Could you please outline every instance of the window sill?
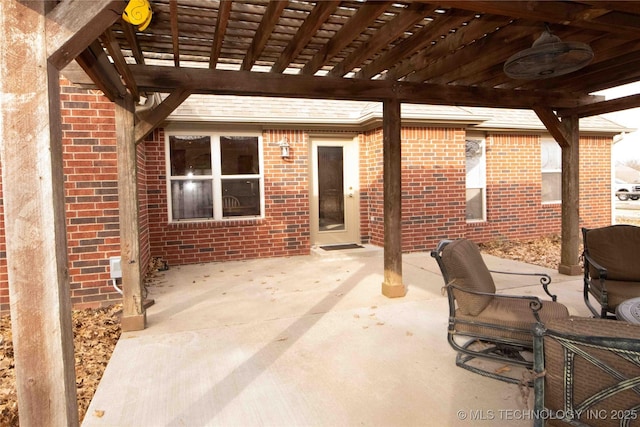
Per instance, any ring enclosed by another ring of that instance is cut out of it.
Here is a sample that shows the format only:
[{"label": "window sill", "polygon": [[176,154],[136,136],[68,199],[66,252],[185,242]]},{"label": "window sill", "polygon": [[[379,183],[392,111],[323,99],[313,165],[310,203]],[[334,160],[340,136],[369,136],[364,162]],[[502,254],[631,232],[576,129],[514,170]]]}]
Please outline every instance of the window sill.
[{"label": "window sill", "polygon": [[175,229],[191,229],[214,228],[226,228],[230,227],[253,226],[264,224],[265,218],[263,217],[237,217],[235,218],[228,218],[216,220],[217,219],[203,220],[196,220],[174,221],[168,223],[169,227]]},{"label": "window sill", "polygon": [[471,224],[474,225],[486,223],[488,221],[485,219],[467,219],[466,222],[467,224]]}]

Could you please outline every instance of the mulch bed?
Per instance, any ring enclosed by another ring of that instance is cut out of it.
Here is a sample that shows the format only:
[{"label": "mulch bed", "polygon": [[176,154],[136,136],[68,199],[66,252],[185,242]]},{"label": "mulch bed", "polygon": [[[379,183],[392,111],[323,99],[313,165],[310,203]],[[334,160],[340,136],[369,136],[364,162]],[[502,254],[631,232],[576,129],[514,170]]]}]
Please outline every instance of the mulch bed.
[{"label": "mulch bed", "polygon": [[[109,308],[78,310],[74,310],[72,316],[74,339],[77,390],[79,413],[79,419],[82,420],[106,367],[115,346],[121,334],[119,314],[121,309],[120,304]],[[0,426],[19,426],[18,411],[15,383],[14,358],[11,328],[9,316],[1,316],[0,322]]]},{"label": "mulch bed", "polygon": [[549,268],[557,268],[560,262],[560,235],[552,235],[533,240],[513,241],[495,241],[479,244],[481,252],[496,256],[501,258],[517,260]]}]

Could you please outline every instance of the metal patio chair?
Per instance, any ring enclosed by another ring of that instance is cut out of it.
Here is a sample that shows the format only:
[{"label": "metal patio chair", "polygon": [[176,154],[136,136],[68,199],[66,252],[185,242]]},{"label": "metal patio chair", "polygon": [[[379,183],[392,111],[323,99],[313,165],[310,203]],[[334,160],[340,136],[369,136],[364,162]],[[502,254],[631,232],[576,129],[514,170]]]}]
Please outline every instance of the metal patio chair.
[{"label": "metal patio chair", "polygon": [[[600,228],[589,229],[583,228],[584,291],[583,291],[585,303],[594,316],[604,318],[613,318],[617,306],[626,300],[640,296],[640,263],[638,257],[640,250],[640,227],[624,224],[619,224]],[[600,311],[590,302],[590,296],[600,305]]]},{"label": "metal patio chair", "polygon": [[545,425],[562,426],[568,425],[605,427],[622,426],[640,426],[640,326],[609,319],[571,317],[567,319],[556,319],[536,326],[534,334],[534,427],[540,427]]},{"label": "metal patio chair", "polygon": [[[556,297],[550,294],[547,287],[551,280],[548,275],[539,273],[519,273],[493,272],[488,269],[476,244],[466,239],[442,240],[431,254],[436,259],[444,279],[449,305],[448,341],[457,353],[456,362],[457,366],[488,377],[512,383],[521,383],[521,379],[513,378],[498,371],[484,368],[477,363],[473,363],[475,359],[486,359],[532,369],[533,328],[536,323],[569,316],[567,308],[562,304],[555,302]],[[543,301],[535,296],[509,295],[497,294],[492,273],[515,274],[527,276],[539,276],[545,292],[551,297],[552,301]],[[530,358],[525,357],[528,351]]]}]

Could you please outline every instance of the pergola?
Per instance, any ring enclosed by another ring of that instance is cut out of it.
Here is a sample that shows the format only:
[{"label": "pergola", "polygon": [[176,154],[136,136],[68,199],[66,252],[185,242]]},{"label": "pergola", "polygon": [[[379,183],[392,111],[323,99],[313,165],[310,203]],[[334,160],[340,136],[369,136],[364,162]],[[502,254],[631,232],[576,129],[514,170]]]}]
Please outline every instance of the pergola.
[{"label": "pergola", "polygon": [[[66,242],[62,162],[59,75],[74,76],[78,65],[116,106],[120,224],[124,291],[123,330],[144,329],[146,313],[142,304],[136,178],[136,145],[192,93],[379,101],[383,103],[385,230],[401,230],[401,193],[400,108],[403,103],[533,109],[562,148],[562,244],[560,272],[576,275],[579,243],[579,143],[579,118],[640,106],[640,93],[609,101],[591,93],[640,80],[640,2],[624,1],[375,1],[151,0],[152,22],[144,32],[121,19],[126,0],[77,0],[55,1],[1,0],[0,5],[0,85],[2,92],[0,127],[7,260],[21,425],[77,425],[77,414]],[[593,61],[578,71],[545,79],[517,80],[504,75],[503,66],[508,57],[530,47],[546,28],[562,40],[589,44],[594,52]],[[383,295],[403,296],[400,232],[385,232]],[[136,107],[146,97],[145,113],[136,114]],[[152,103],[155,93],[164,94],[162,102]]]}]

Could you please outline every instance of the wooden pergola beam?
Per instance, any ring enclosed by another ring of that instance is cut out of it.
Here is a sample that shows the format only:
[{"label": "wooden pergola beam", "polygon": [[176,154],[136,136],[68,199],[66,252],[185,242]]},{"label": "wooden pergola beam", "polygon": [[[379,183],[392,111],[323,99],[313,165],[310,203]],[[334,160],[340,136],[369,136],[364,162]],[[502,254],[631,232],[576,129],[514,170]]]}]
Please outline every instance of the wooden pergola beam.
[{"label": "wooden pergola beam", "polygon": [[127,89],[122,82],[120,76],[113,65],[109,60],[98,40],[96,40],[75,58],[77,62],[100,90],[102,90],[106,97],[113,101],[126,95]]},{"label": "wooden pergola beam", "polygon": [[180,65],[180,55],[179,36],[178,13],[178,5],[177,0],[170,0],[169,7],[170,5],[170,15],[171,35],[173,52],[174,62],[174,66],[179,67]]},{"label": "wooden pergola beam", "polygon": [[45,42],[49,60],[59,71],[63,68],[81,53],[91,42],[95,40],[108,28],[119,19],[126,5],[123,0],[94,0],[90,1],[74,0],[61,2],[50,12],[46,14],[47,19],[45,31],[47,35]]},{"label": "wooden pergola beam", "polygon": [[272,33],[273,29],[277,23],[283,10],[285,9],[289,2],[288,0],[283,1],[279,0],[273,0],[268,2],[268,5],[250,46],[244,58],[241,68],[243,70],[250,70],[262,53]]},{"label": "wooden pergola beam", "polygon": [[628,109],[636,108],[640,107],[640,94],[636,94],[586,105],[572,109],[558,111],[559,116],[570,116],[574,115],[580,118],[587,117],[615,112]]},{"label": "wooden pergola beam", "polygon": [[329,60],[335,56],[342,48],[350,43],[360,35],[361,31],[373,22],[388,6],[392,2],[388,1],[376,1],[362,4],[354,15],[334,36],[329,42],[325,44],[321,50],[304,66],[301,72],[307,75],[313,75]]},{"label": "wooden pergola beam", "polygon": [[[107,49],[113,61],[115,68],[122,77],[126,86],[133,96],[136,103],[139,99],[140,95],[137,86],[126,61],[115,38],[111,29],[107,29],[102,37],[103,43]],[[124,25],[130,26],[128,23]]]},{"label": "wooden pergola beam", "polygon": [[462,87],[401,81],[351,79],[242,71],[216,70],[201,68],[181,68],[157,66],[129,65],[140,90],[146,92],[170,92],[179,87],[189,86],[193,93],[283,97],[321,99],[336,99],[374,101],[381,102],[388,99],[395,99],[404,103],[448,105],[483,106],[491,104],[498,108],[511,108],[530,109],[532,105],[545,105],[552,109],[571,108],[603,100],[605,97],[561,92],[551,92],[539,93],[534,91],[493,89],[477,87]]},{"label": "wooden pergola beam", "polygon": [[225,2],[220,2],[213,40],[212,43],[210,58],[209,63],[209,68],[215,69],[221,52],[222,45],[227,27],[231,10],[232,1],[223,1]]},{"label": "wooden pergola beam", "polygon": [[125,37],[131,49],[132,54],[135,59],[136,63],[141,64],[145,63],[144,55],[142,51],[136,35],[136,32],[133,25],[127,24],[126,23],[121,26]]},{"label": "wooden pergola beam", "polygon": [[392,44],[400,35],[419,22],[427,15],[433,11],[436,7],[419,3],[413,3],[408,6],[406,10],[390,21],[382,28],[360,49],[355,50],[332,69],[327,75],[335,77],[342,77],[350,71],[361,64],[368,58],[381,49]]},{"label": "wooden pergola beam", "polygon": [[278,59],[271,68],[271,72],[278,73],[283,72],[290,63],[302,50],[341,3],[339,0],[326,0],[318,2],[298,30]]},{"label": "wooden pergola beam", "polygon": [[[485,16],[482,20],[472,19],[473,13],[451,13],[423,28],[378,58],[363,67],[355,77],[369,79],[385,69],[390,69],[385,75],[385,79],[394,80],[409,74],[414,70],[423,68],[435,58],[453,52],[460,43],[468,43],[509,22],[507,18]],[[451,28],[456,28],[465,22],[469,22],[464,31],[456,32],[435,45],[430,44],[433,39],[443,34],[447,34]],[[413,54],[428,46],[428,48],[416,55]]]},{"label": "wooden pergola beam", "polygon": [[571,142],[571,136],[567,131],[564,124],[558,118],[552,110],[548,108],[538,106],[533,108],[535,113],[545,126],[549,132],[559,145],[563,148],[570,146]]},{"label": "wooden pergola beam", "polygon": [[[558,7],[554,2],[540,1],[517,1],[507,2],[485,1],[445,0],[438,3],[443,7],[452,7],[471,10],[479,13],[494,14],[562,25],[569,23],[573,26],[588,30],[600,31],[606,33],[610,32],[634,39],[640,29],[640,23],[632,20],[620,21],[614,25],[601,19],[599,15],[591,16],[592,10],[588,5],[568,4]],[[607,8],[604,1],[602,7]]]}]

